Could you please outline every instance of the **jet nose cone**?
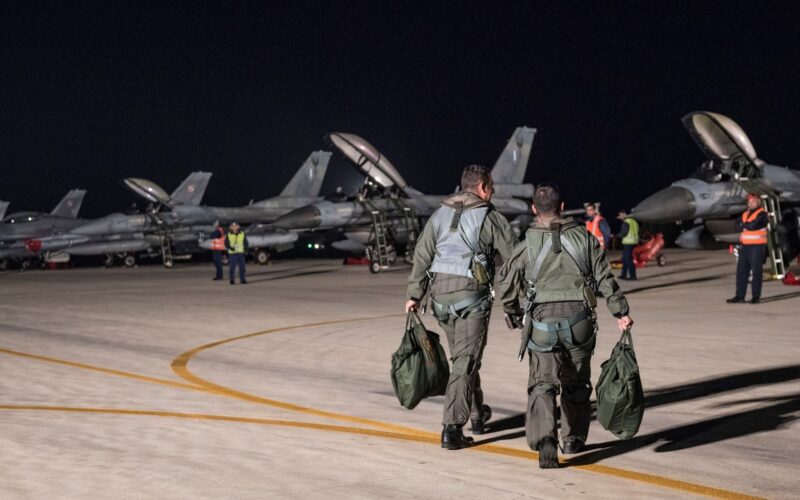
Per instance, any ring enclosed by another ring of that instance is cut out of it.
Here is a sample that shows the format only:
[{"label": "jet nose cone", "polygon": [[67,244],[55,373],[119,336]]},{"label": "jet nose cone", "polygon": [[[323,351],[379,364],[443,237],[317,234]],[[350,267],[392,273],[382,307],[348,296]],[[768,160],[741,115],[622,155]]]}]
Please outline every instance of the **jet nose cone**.
[{"label": "jet nose cone", "polygon": [[311,229],[318,228],[321,223],[321,213],[318,207],[310,205],[296,209],[282,216],[273,222],[274,227],[287,230],[298,229]]},{"label": "jet nose cone", "polygon": [[682,187],[676,186],[671,186],[652,195],[641,202],[632,210],[632,214],[635,219],[643,222],[662,223],[679,221],[693,218],[695,211],[695,202],[694,197],[690,191]]}]

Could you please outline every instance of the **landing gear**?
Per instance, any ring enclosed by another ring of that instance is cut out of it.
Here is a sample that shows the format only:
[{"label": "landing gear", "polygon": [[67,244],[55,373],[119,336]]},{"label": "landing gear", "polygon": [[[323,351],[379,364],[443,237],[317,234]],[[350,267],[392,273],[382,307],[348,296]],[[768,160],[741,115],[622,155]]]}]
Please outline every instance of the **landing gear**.
[{"label": "landing gear", "polygon": [[20,265],[20,269],[23,271],[29,270],[31,267],[31,263],[30,259],[25,259],[21,261]]},{"label": "landing gear", "polygon": [[123,259],[123,263],[126,267],[131,268],[135,266],[136,264],[136,260],[134,255],[132,254],[126,254]]},{"label": "landing gear", "polygon": [[7,259],[4,259],[0,260],[0,271],[5,271],[8,269],[9,265],[9,261]]},{"label": "landing gear", "polygon": [[170,269],[174,267],[174,260],[171,258],[166,258],[163,260],[163,264],[165,268]]},{"label": "landing gear", "polygon": [[270,255],[265,249],[259,249],[254,253],[255,261],[260,265],[265,265],[269,263]]},{"label": "landing gear", "polygon": [[106,268],[110,268],[114,267],[115,262],[114,255],[112,254],[105,254],[103,258],[103,264]]},{"label": "landing gear", "polygon": [[659,267],[663,267],[666,265],[667,261],[666,256],[663,254],[659,254],[657,257],[657,263]]}]

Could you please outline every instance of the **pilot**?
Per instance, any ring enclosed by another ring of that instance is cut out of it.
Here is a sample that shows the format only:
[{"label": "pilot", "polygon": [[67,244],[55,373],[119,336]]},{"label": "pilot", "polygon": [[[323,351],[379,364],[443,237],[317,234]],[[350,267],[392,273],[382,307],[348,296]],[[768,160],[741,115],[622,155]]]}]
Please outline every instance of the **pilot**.
[{"label": "pilot", "polygon": [[600,214],[595,204],[593,203],[585,203],[586,219],[586,229],[597,238],[602,250],[608,249],[610,246],[612,236],[608,222]]},{"label": "pilot", "polygon": [[[562,452],[568,455],[584,450],[591,418],[590,398],[592,390],[590,368],[597,330],[595,292],[601,291],[612,314],[617,318],[620,331],[630,328],[633,322],[629,315],[629,306],[611,272],[608,260],[598,241],[577,221],[569,222],[561,217],[563,206],[558,188],[552,184],[541,184],[535,190],[532,209],[538,219],[527,231],[525,240],[516,246],[510,258],[498,273],[498,290],[510,327],[523,327],[520,361],[527,350],[529,357],[528,403],[526,409],[526,434],[528,445],[539,452],[539,468],[558,468],[556,398],[561,390],[561,422]],[[524,318],[518,299],[523,291],[527,298]]]},{"label": "pilot", "polygon": [[214,229],[210,236],[211,240],[211,249],[216,272],[215,277],[212,279],[216,281],[223,279],[223,273],[222,254],[226,249],[226,240],[224,234],[224,230],[218,220],[214,224]]},{"label": "pilot", "polygon": [[240,284],[247,284],[245,276],[246,271],[245,256],[249,249],[248,241],[244,232],[240,230],[240,225],[235,222],[230,225],[230,230],[225,240],[225,245],[228,251],[229,257],[229,278],[231,286],[235,284],[235,272],[237,265],[239,269]]},{"label": "pilot", "polygon": [[752,272],[752,293],[751,304],[759,304],[761,295],[763,275],[762,269],[766,255],[768,240],[768,233],[767,229],[768,219],[766,211],[762,208],[760,196],[751,192],[747,197],[747,209],[736,223],[737,229],[740,233],[740,247],[737,265],[736,280],[736,295],[725,302],[730,303],[744,303],[746,293],[748,278]]},{"label": "pilot", "polygon": [[454,450],[472,446],[474,439],[463,434],[463,426],[471,419],[472,434],[483,434],[486,422],[491,418],[491,408],[484,404],[479,372],[491,312],[495,254],[508,258],[517,239],[508,221],[492,206],[493,183],[489,168],[479,165],[470,165],[464,169],[461,178],[461,192],[445,199],[428,221],[416,245],[412,272],[408,280],[406,312],[418,309],[423,296],[428,292],[432,305],[433,314],[447,336],[452,367],[446,390],[443,412],[441,443],[442,448]]}]

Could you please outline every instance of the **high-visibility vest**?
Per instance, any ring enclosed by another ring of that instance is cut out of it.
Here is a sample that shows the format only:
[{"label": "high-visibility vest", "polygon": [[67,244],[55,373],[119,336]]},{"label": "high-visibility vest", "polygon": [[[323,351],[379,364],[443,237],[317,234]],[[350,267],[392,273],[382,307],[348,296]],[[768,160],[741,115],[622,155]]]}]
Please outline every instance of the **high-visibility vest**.
[{"label": "high-visibility vest", "polygon": [[221,234],[220,238],[211,239],[211,250],[216,251],[222,251],[226,250],[225,241],[225,236],[223,228],[218,228]]},{"label": "high-visibility vest", "polygon": [[230,248],[229,253],[234,254],[245,253],[244,245],[245,235],[243,231],[238,233],[229,233],[227,236],[230,244]]},{"label": "high-visibility vest", "polygon": [[[767,229],[765,226],[764,228],[755,230],[747,230],[745,229],[741,232],[739,241],[743,245],[764,245],[768,243],[768,236]],[[754,222],[760,213],[764,212],[764,208],[759,208],[753,212],[745,211],[742,215],[742,224]]]},{"label": "high-visibility vest", "polygon": [[638,223],[635,219],[631,218],[626,218],[624,221],[628,223],[628,233],[624,237],[622,241],[623,245],[639,245],[639,227]]},{"label": "high-visibility vest", "polygon": [[601,249],[605,249],[605,239],[603,234],[600,228],[600,222],[604,220],[604,218],[598,214],[591,220],[586,220],[586,227],[589,232],[594,235],[599,242]]}]

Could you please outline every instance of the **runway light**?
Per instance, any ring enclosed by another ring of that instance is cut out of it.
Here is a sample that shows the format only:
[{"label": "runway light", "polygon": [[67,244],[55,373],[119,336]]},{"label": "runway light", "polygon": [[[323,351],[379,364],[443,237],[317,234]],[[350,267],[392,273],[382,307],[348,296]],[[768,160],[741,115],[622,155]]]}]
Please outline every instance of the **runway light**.
[{"label": "runway light", "polygon": [[319,249],[320,247],[320,245],[318,244],[314,244],[314,249]]},{"label": "runway light", "polygon": [[308,249],[312,249],[313,247],[314,246],[310,243],[308,243],[307,246]]}]

